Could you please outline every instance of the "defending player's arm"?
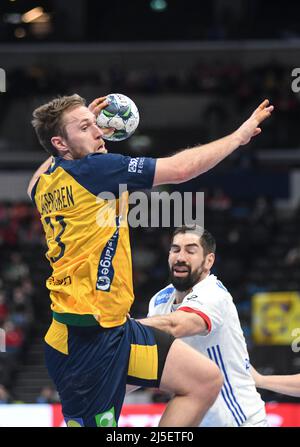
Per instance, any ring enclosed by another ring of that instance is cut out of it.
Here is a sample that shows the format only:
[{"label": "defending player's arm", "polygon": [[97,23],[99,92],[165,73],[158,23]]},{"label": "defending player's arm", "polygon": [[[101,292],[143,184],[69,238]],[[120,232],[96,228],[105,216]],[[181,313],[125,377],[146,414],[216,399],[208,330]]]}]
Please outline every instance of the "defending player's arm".
[{"label": "defending player's arm", "polygon": [[198,334],[207,334],[208,326],[205,320],[197,313],[183,311],[179,309],[175,312],[169,314],[149,317],[138,321],[145,325],[151,326],[166,332],[176,337],[181,337],[192,336]]},{"label": "defending player's arm", "polygon": [[211,169],[240,146],[247,144],[253,137],[261,133],[260,124],[271,115],[274,107],[269,105],[269,101],[265,99],[253,113],[248,120],[243,123],[235,132],[223,138],[207,144],[184,150],[173,156],[165,158],[157,159],[154,181],[153,186],[170,183],[179,183],[187,181]]},{"label": "defending player's arm", "polygon": [[255,382],[256,387],[283,394],[296,397],[300,397],[300,374],[288,375],[263,375],[257,372],[257,370],[251,366],[251,374]]}]

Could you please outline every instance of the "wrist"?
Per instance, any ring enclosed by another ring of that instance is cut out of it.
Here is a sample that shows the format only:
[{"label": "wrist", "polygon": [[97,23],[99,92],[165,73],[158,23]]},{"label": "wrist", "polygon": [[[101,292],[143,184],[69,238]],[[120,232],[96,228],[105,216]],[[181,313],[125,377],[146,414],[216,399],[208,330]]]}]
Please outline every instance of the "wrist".
[{"label": "wrist", "polygon": [[243,137],[240,131],[240,129],[239,129],[235,131],[230,135],[231,141],[231,146],[233,147],[233,151],[242,145],[243,145]]}]

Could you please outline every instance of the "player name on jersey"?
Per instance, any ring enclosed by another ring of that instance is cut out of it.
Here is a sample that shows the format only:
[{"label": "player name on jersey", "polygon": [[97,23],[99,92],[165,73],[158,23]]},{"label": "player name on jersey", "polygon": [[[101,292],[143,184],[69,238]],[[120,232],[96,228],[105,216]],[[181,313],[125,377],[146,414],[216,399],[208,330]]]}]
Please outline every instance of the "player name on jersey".
[{"label": "player name on jersey", "polygon": [[57,189],[52,190],[54,191],[43,194],[40,194],[39,198],[40,204],[40,208],[43,215],[54,211],[58,211],[71,206],[75,204],[74,198],[73,196],[72,185],[67,185]]}]

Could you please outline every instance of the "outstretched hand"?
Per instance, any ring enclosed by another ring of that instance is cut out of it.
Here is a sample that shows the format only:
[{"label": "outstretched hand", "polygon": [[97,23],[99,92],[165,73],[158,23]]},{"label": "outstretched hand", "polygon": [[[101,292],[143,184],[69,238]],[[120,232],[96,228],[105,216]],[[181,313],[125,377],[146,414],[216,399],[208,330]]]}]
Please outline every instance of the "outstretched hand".
[{"label": "outstretched hand", "polygon": [[248,143],[254,137],[260,134],[262,130],[259,126],[265,120],[270,117],[274,109],[274,105],[269,105],[269,100],[267,99],[262,102],[252,114],[249,119],[244,122],[235,132],[236,135],[240,141],[240,145],[244,145]]}]

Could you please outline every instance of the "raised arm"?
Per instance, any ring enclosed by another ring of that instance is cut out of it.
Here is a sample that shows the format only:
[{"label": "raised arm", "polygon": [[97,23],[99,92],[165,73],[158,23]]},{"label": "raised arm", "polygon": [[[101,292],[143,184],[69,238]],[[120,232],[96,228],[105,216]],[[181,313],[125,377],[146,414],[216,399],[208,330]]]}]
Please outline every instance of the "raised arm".
[{"label": "raised arm", "polygon": [[35,184],[39,178],[43,173],[47,171],[51,164],[53,159],[53,157],[51,156],[36,170],[32,177],[30,181],[27,189],[27,193],[31,199],[31,192]]},{"label": "raised arm", "polygon": [[245,145],[255,136],[261,133],[260,124],[271,115],[274,107],[269,105],[269,101],[265,100],[260,105],[252,114],[249,119],[242,124],[235,132],[225,137],[207,144],[184,150],[171,157],[161,158],[157,159],[154,181],[154,186],[163,184],[174,183],[181,183],[189,180],[211,169],[215,166],[239,147]]},{"label": "raised arm", "polygon": [[257,372],[257,370],[251,365],[251,374],[255,382],[256,387],[295,397],[300,397],[300,374],[288,375],[263,375]]}]

